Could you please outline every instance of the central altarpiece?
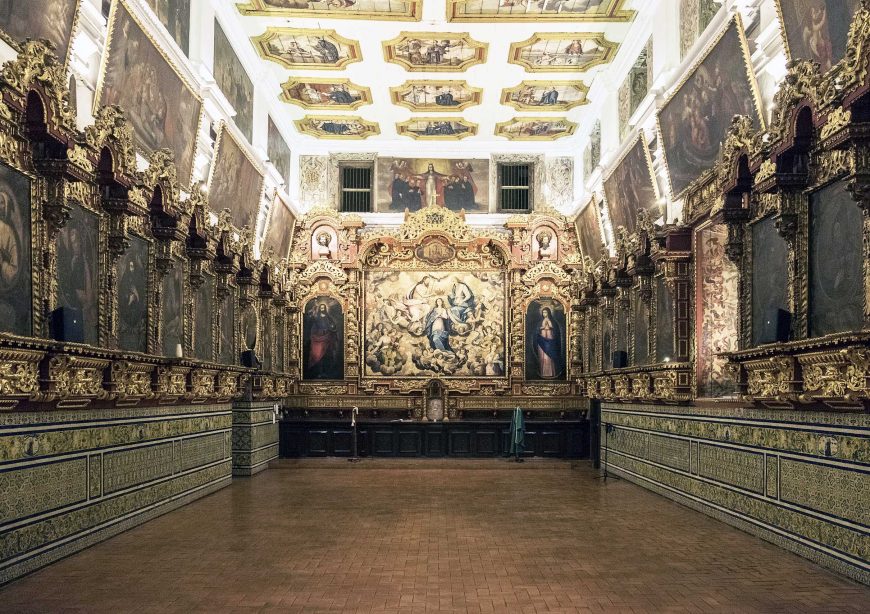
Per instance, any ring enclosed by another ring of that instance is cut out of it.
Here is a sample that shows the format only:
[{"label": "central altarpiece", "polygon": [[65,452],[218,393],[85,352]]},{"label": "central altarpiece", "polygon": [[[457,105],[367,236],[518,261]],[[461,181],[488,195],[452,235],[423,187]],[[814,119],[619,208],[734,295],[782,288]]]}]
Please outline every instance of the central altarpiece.
[{"label": "central altarpiece", "polygon": [[355,406],[375,416],[432,420],[460,418],[511,410],[516,407],[557,417],[586,408],[576,383],[581,357],[578,336],[578,290],[583,264],[573,227],[555,210],[513,216],[502,226],[468,225],[464,213],[433,206],[406,215],[401,226],[367,226],[359,216],[316,208],[298,223],[289,260],[297,319],[291,350],[301,379],[286,406],[296,411],[323,416]]}]

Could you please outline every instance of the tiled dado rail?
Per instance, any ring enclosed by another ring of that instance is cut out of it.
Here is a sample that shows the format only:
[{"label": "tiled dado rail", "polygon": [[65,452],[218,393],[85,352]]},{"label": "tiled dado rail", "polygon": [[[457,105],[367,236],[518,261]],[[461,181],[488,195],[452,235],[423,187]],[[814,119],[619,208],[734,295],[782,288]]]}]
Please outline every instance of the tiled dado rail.
[{"label": "tiled dado rail", "polygon": [[[245,404],[237,425],[231,403],[119,408],[82,409],[0,413],[0,583],[4,583],[230,484],[233,473],[233,453],[244,454],[245,436],[253,426],[243,418],[248,411],[258,409],[265,424],[271,405]],[[277,424],[273,424],[275,446],[254,450],[259,468],[269,455],[277,457]],[[268,439],[266,432],[260,432],[257,441]],[[239,473],[251,472],[248,465]]]},{"label": "tiled dado rail", "polygon": [[746,409],[734,406],[694,407],[604,403],[602,407],[602,457],[607,446],[609,470],[631,481],[761,537],[866,584],[870,581],[870,414]]}]

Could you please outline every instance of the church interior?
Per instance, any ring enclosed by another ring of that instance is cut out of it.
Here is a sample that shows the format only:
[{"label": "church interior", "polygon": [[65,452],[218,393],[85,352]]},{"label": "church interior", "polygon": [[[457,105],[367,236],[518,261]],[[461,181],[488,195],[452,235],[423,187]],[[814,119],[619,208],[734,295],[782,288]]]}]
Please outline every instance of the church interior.
[{"label": "church interior", "polygon": [[870,612],[870,0],[8,0],[0,2],[0,612]]}]

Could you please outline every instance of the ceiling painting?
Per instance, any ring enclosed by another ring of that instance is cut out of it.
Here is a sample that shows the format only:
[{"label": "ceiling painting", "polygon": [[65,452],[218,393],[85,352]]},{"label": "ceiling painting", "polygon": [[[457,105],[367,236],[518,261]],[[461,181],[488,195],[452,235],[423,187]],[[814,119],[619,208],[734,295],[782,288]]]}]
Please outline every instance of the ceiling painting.
[{"label": "ceiling painting", "polygon": [[372,103],[371,91],[368,87],[364,87],[353,84],[349,79],[327,78],[293,77],[282,85],[282,93],[280,97],[283,101],[311,110],[353,110]]},{"label": "ceiling painting", "polygon": [[362,61],[362,56],[358,42],[347,39],[339,35],[333,30],[282,28],[269,27],[262,35],[250,39],[262,58],[275,62],[290,69],[340,70],[352,63]]},{"label": "ceiling painting", "polygon": [[496,125],[495,134],[516,141],[553,140],[572,135],[576,129],[577,124],[565,118],[551,117],[535,117],[533,118],[515,118],[505,122],[501,122]]},{"label": "ceiling painting", "polygon": [[447,0],[447,17],[450,22],[461,22],[484,21],[488,22],[509,21],[566,21],[587,22],[628,21],[633,18],[634,12],[623,8],[627,0],[541,0],[534,2],[529,0]]},{"label": "ceiling painting", "polygon": [[551,72],[584,71],[594,66],[611,62],[619,45],[607,40],[602,33],[538,33],[526,40],[511,45],[509,55],[509,63],[521,65],[529,72]]},{"label": "ceiling painting", "polygon": [[483,90],[469,86],[466,81],[433,81],[415,80],[406,82],[401,86],[390,88],[392,101],[396,104],[417,112],[443,112],[460,111],[472,106],[480,104]]},{"label": "ceiling painting", "polygon": [[582,81],[524,81],[512,88],[507,88],[502,91],[501,103],[521,111],[566,111],[581,105],[588,104],[587,95],[589,89]]},{"label": "ceiling painting", "polygon": [[396,124],[397,133],[418,140],[457,140],[476,135],[478,130],[478,125],[461,119],[448,119],[437,117],[420,117]]},{"label": "ceiling painting", "polygon": [[307,115],[303,118],[294,122],[299,133],[323,139],[336,139],[361,140],[380,133],[379,126],[362,118],[353,116],[321,116]]},{"label": "ceiling painting", "polygon": [[385,61],[401,65],[408,71],[427,72],[461,72],[472,66],[486,61],[488,45],[474,40],[467,33],[403,32],[397,38],[383,42],[383,48]]},{"label": "ceiling painting", "polygon": [[421,0],[327,0],[323,1],[301,0],[249,0],[236,4],[240,14],[257,16],[337,19],[372,19],[388,21],[419,21],[421,13]]}]

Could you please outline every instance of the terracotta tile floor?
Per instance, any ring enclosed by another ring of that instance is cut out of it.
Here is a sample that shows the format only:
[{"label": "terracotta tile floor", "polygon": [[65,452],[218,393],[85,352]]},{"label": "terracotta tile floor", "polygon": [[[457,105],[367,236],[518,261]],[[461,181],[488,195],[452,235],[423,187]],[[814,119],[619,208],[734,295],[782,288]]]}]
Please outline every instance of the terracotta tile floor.
[{"label": "terracotta tile floor", "polygon": [[799,612],[870,611],[870,590],[832,574],[800,558],[626,482],[596,481],[586,464],[532,461],[518,467],[505,461],[367,461],[355,467],[341,461],[281,462],[278,467],[252,479],[237,479],[231,487],[60,562],[0,590],[0,611],[170,612],[208,611],[343,612]]}]

